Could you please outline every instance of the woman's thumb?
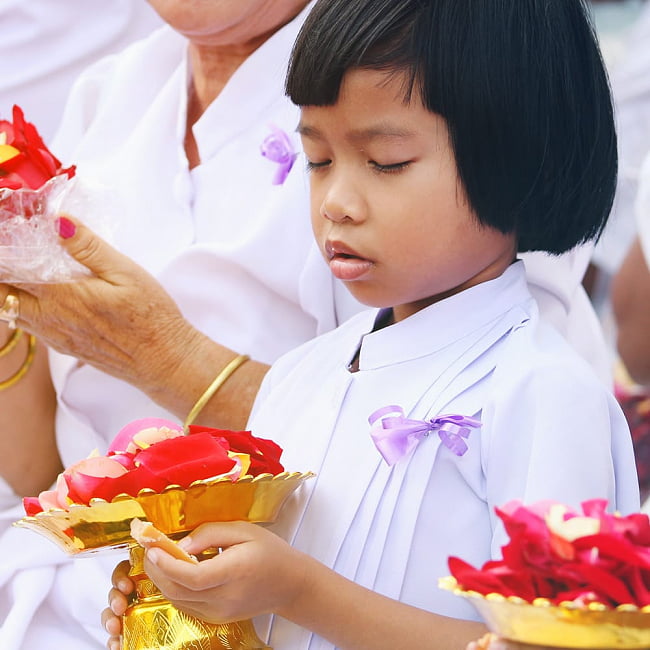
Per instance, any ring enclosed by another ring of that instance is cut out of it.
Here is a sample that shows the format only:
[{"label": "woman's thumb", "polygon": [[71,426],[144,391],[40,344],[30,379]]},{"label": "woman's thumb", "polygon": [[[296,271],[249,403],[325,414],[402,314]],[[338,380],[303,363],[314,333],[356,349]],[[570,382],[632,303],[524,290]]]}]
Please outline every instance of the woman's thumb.
[{"label": "woman's thumb", "polygon": [[111,272],[116,271],[125,264],[118,259],[125,257],[110,246],[101,238],[88,228],[68,215],[60,215],[57,220],[56,224],[61,244],[71,256],[97,276],[107,279]]}]

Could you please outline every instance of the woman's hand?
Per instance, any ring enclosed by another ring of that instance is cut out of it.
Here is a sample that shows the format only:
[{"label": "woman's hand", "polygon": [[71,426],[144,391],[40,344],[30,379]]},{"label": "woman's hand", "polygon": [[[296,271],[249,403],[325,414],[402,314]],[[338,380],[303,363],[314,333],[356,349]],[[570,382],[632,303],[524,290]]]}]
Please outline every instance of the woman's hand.
[{"label": "woman's hand", "polygon": [[259,525],[243,522],[204,524],[178,543],[190,554],[199,555],[207,549],[223,548],[221,553],[194,565],[174,558],[157,547],[147,550],[145,556],[145,571],[167,598],[180,610],[209,622],[220,623],[248,619],[260,614],[273,612],[282,613],[300,594],[306,583],[306,556],[290,547],[285,541]]},{"label": "woman's hand", "polygon": [[[12,287],[0,284],[0,302],[4,299],[10,288],[19,298],[21,312],[16,325],[36,335],[41,342],[58,351],[70,355],[138,388],[163,407],[184,419],[198,398],[222,368],[239,353],[222,346],[197,330],[184,318],[175,302],[154,277],[128,257],[120,253],[80,223],[68,217],[60,217],[60,231],[63,245],[72,256],[92,272],[92,276],[61,284],[22,284]],[[197,422],[233,429],[244,428],[257,391],[268,366],[252,361],[236,372],[202,412]]]},{"label": "woman's hand", "polygon": [[[19,326],[36,335],[38,339],[57,351],[71,355],[107,373],[136,385],[147,391],[149,387],[174,371],[183,356],[182,349],[174,345],[179,339],[183,339],[183,349],[192,343],[194,331],[184,318],[173,300],[153,277],[129,258],[114,249],[83,225],[66,217],[60,217],[60,231],[68,236],[60,239],[68,252],[91,271],[92,276],[61,284],[24,284],[11,288],[20,300]],[[4,296],[10,287],[0,285],[0,297]]]}]

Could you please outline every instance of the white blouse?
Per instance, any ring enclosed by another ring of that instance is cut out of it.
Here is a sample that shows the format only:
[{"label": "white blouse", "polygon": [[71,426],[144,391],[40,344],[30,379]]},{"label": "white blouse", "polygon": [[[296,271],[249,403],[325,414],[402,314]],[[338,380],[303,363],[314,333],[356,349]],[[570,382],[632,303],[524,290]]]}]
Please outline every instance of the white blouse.
[{"label": "white blouse", "polygon": [[[288,471],[314,471],[317,477],[307,482],[282,512],[276,530],[298,548],[360,584],[411,605],[458,618],[479,618],[467,602],[437,588],[438,578],[448,574],[447,557],[454,554],[476,565],[498,555],[506,537],[493,509],[516,497],[528,503],[547,498],[577,506],[584,500],[599,497],[609,499],[610,507],[627,513],[639,509],[639,496],[630,432],[617,403],[589,368],[556,332],[541,322],[527,288],[522,263],[515,263],[500,277],[439,302],[396,324],[372,332],[376,311],[362,313],[338,329],[292,352],[275,364],[262,387],[249,427],[257,436],[274,438],[285,450],[283,463]],[[413,453],[390,468],[382,459],[369,436],[368,416],[388,404],[402,406],[407,417],[426,420],[443,413],[477,417],[483,425],[469,434],[467,452],[459,458],[433,433],[422,439]],[[277,650],[329,649],[332,645],[276,616],[272,624],[269,643]],[[360,344],[359,371],[350,373],[348,365]]]}]

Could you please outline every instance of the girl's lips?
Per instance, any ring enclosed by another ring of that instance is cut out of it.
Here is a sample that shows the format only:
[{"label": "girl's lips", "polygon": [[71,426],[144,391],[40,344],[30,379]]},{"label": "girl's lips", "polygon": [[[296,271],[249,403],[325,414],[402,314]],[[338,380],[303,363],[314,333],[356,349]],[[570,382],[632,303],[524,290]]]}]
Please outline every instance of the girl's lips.
[{"label": "girl's lips", "polygon": [[372,268],[373,264],[371,261],[358,255],[354,250],[339,242],[333,242],[327,241],[325,247],[326,253],[330,269],[334,276],[339,279],[345,281],[351,281],[358,280]]}]

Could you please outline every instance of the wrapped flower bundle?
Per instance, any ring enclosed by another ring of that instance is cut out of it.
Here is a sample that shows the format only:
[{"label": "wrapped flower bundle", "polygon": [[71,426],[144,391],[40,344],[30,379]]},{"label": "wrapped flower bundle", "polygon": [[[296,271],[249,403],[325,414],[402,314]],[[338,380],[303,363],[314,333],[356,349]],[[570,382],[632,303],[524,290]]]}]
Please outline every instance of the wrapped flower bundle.
[{"label": "wrapped flower bundle", "polygon": [[55,489],[43,492],[37,497],[24,498],[24,507],[28,517],[52,509],[69,510],[72,504],[89,505],[92,499],[102,499],[109,502],[119,495],[124,494],[134,497],[145,488],[158,493],[171,485],[188,488],[193,482],[222,477],[234,482],[245,476],[276,475],[285,470],[280,463],[281,449],[275,442],[253,436],[250,431],[231,431],[191,425],[187,436],[177,423],[157,418],[149,418],[131,422],[118,433],[105,456],[96,453],[70,467],[59,475]]},{"label": "wrapped flower bundle", "polygon": [[56,282],[67,281],[88,274],[87,270],[66,253],[60,244],[57,228],[57,217],[62,212],[70,212],[90,223],[97,230],[102,230],[104,220],[97,217],[114,208],[110,206],[112,196],[96,187],[89,193],[80,185],[75,166],[65,167],[47,147],[33,124],[27,122],[20,107],[13,106],[12,121],[0,120],[0,282]]},{"label": "wrapped flower bundle", "polygon": [[650,604],[650,523],[647,515],[640,513],[623,516],[606,513],[607,501],[598,499],[582,503],[582,512],[577,512],[561,504],[550,502],[541,502],[528,507],[515,500],[496,510],[511,540],[502,549],[503,559],[487,562],[480,570],[455,557],[449,558],[449,569],[460,587],[485,595],[496,593],[508,597],[514,596],[530,602],[542,597],[554,604],[570,602],[577,605],[601,604],[613,608],[622,605],[633,605],[640,608]]}]

